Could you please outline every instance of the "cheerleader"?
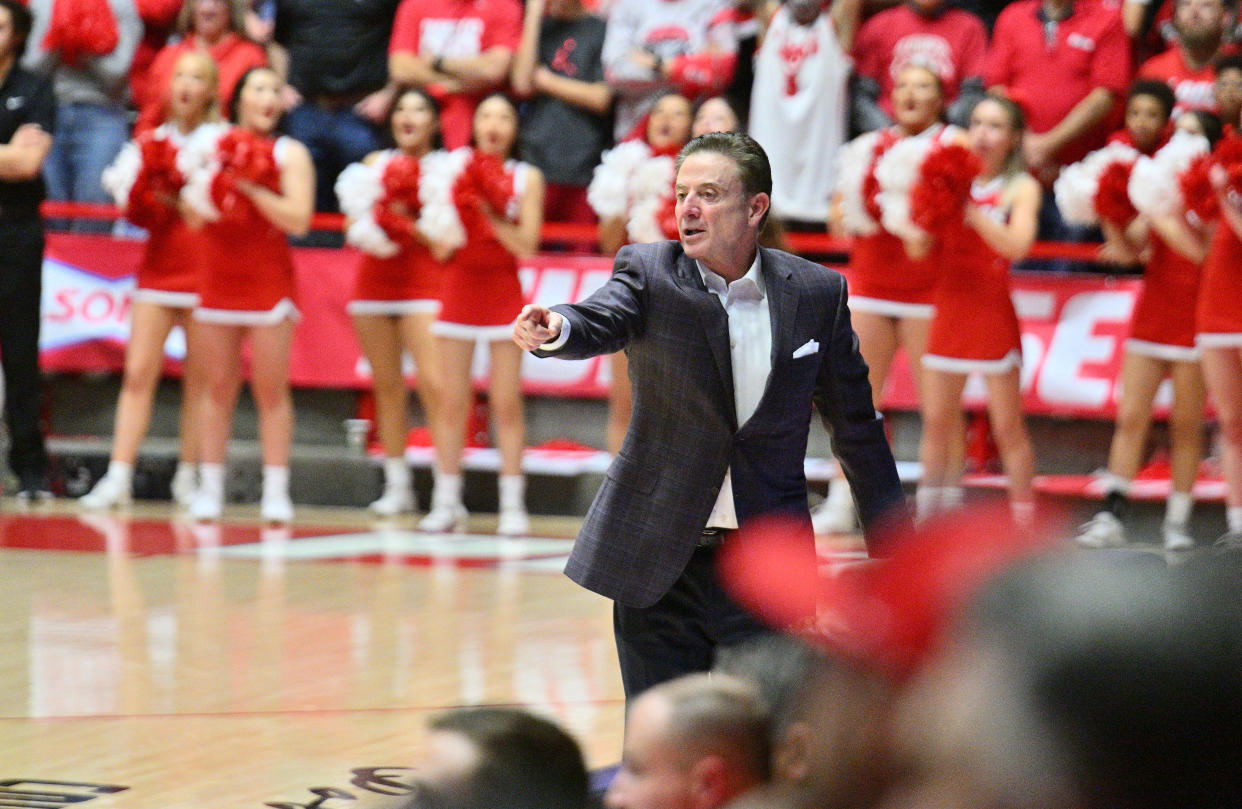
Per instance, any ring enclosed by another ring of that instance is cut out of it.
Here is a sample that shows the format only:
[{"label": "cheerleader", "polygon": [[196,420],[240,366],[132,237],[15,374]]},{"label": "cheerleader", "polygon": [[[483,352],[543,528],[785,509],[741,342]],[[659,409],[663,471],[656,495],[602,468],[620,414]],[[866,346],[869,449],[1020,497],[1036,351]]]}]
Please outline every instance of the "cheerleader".
[{"label": "cheerleader", "polygon": [[1235,134],[1221,140],[1216,151],[1218,164],[1212,167],[1210,178],[1218,197],[1219,219],[1205,263],[1196,311],[1197,345],[1200,349],[1204,377],[1214,405],[1221,436],[1222,469],[1225,480],[1227,533],[1215,542],[1218,549],[1231,552],[1242,552],[1242,307],[1237,306],[1242,297],[1242,192],[1237,179],[1242,170],[1242,137]]},{"label": "cheerleader", "polygon": [[[876,168],[886,153],[906,138],[953,139],[960,130],[942,124],[944,98],[939,76],[925,67],[910,64],[900,70],[893,91],[895,126],[861,136],[839,152],[838,196],[829,225],[830,232],[854,235],[848,270],[851,316],[862,354],[868,365],[874,405],[879,409],[890,366],[898,348],[903,348],[913,370],[920,368],[934,307],[932,300],[940,266],[930,243],[906,244],[902,239],[878,225],[873,193]],[[816,533],[850,531],[856,524],[853,499],[845,478],[838,473],[830,483],[828,498],[812,514]],[[952,450],[960,465],[963,445]],[[921,379],[916,371],[916,389]]]},{"label": "cheerleader", "polygon": [[200,127],[215,128],[218,117],[216,63],[203,52],[187,52],[175,62],[168,90],[168,121],[129,143],[103,175],[102,182],[131,221],[146,228],[148,233],[132,299],[130,336],[126,348],[123,381],[115,415],[113,447],[107,472],[79,502],[87,509],[103,509],[131,503],[133,471],[140,445],[148,430],[153,398],[164,363],[164,344],[173,326],[180,326],[186,336],[186,353],[183,365],[179,460],[171,482],[172,497],[180,505],[187,505],[195,489],[199,449],[195,415],[192,410],[200,401],[202,387],[191,311],[197,303],[198,259],[202,255],[201,234],[188,226],[180,211],[179,194],[183,179],[176,166],[176,153]]},{"label": "cheerleader", "polygon": [[964,430],[960,401],[969,373],[982,372],[986,383],[988,415],[1008,480],[1013,515],[1018,525],[1029,525],[1033,517],[1033,453],[1023,414],[1020,381],[1021,350],[1019,324],[1010,295],[1010,263],[1026,256],[1036,236],[1041,195],[1039,183],[1022,169],[1021,144],[1026,122],[1019,106],[1007,99],[989,95],[977,103],[971,114],[967,139],[985,167],[972,184],[964,218],[966,227],[947,235],[943,267],[934,298],[935,313],[922,359],[920,399],[923,423],[920,450],[922,476],[915,498],[920,519],[955,502],[944,503],[944,492],[960,487],[961,464],[954,464],[954,441]]},{"label": "cheerleader", "polygon": [[1084,525],[1075,540],[1084,547],[1113,547],[1125,544],[1123,521],[1127,513],[1130,488],[1141,465],[1152,420],[1153,403],[1160,383],[1169,376],[1174,396],[1168,421],[1171,488],[1162,525],[1162,539],[1165,550],[1190,550],[1195,544],[1187,529],[1193,504],[1193,488],[1203,453],[1202,432],[1206,392],[1199,351],[1195,345],[1195,316],[1202,266],[1208,251],[1207,231],[1187,220],[1179,198],[1177,168],[1185,166],[1219,137],[1219,124],[1196,112],[1184,112],[1177,120],[1179,132],[1153,159],[1139,158],[1132,172],[1127,191],[1140,215],[1125,229],[1111,223],[1105,230],[1107,237],[1103,255],[1121,257],[1146,255],[1143,287],[1133,313],[1122,362],[1117,419],[1109,451],[1103,508]]},{"label": "cheerleader", "polygon": [[[341,207],[350,220],[345,239],[363,251],[348,309],[361,346],[371,369],[378,437],[385,453],[383,494],[368,507],[377,516],[391,516],[415,510],[410,471],[404,456],[407,434],[406,385],[402,365],[403,350],[413,357],[418,373],[418,392],[436,447],[444,442],[439,432],[441,387],[435,338],[431,329],[440,307],[439,298],[442,268],[431,253],[443,249],[416,228],[422,172],[423,161],[439,143],[439,116],[437,103],[421,89],[407,88],[396,97],[389,122],[396,149],[370,155],[363,163],[349,166],[335,184]],[[404,177],[406,188],[397,187]]]},{"label": "cheerleader", "polygon": [[[512,340],[512,325],[524,303],[517,271],[517,258],[532,255],[539,245],[544,199],[543,174],[530,165],[510,160],[518,133],[518,115],[513,103],[501,94],[493,94],[480,102],[473,117],[473,147],[452,152],[447,165],[455,161],[460,170],[453,184],[454,215],[464,226],[466,242],[449,257],[442,289],[442,308],[432,331],[438,335],[443,400],[442,404],[443,436],[430,511],[419,523],[425,531],[463,531],[467,515],[462,502],[461,462],[467,417],[473,405],[472,364],[476,341],[485,340],[490,348],[489,407],[500,455],[498,534],[519,535],[527,533],[529,522],[524,502],[524,479],[521,466],[525,429],[520,380],[521,351]],[[439,227],[429,223],[428,232],[439,233]]]},{"label": "cheerleader", "polygon": [[[601,251],[611,256],[627,243],[646,243],[679,238],[673,213],[674,159],[691,136],[693,117],[691,102],[679,94],[669,92],[658,99],[648,116],[643,139],[623,142],[604,154],[588,190],[588,200],[600,220],[599,237]],[[606,436],[608,450],[614,454],[619,451],[629,424],[632,408],[627,357],[618,351],[610,360],[609,412]]]},{"label": "cheerleader", "polygon": [[295,305],[294,270],[287,235],[302,236],[309,230],[314,200],[314,170],[306,147],[291,138],[274,136],[282,111],[283,79],[269,68],[247,70],[236,86],[230,106],[236,125],[218,136],[194,141],[183,152],[190,180],[182,192],[183,199],[204,221],[204,256],[199,305],[195,312],[206,392],[200,413],[201,459],[199,488],[189,508],[192,518],[209,521],[221,517],[225,493],[225,466],[232,416],[242,380],[241,352],[244,341],[250,342],[250,388],[257,408],[263,469],[260,515],[267,522],[290,523],[294,513],[288,492],[288,463],[293,427],[293,411],[288,379],[290,346],[298,312]]}]

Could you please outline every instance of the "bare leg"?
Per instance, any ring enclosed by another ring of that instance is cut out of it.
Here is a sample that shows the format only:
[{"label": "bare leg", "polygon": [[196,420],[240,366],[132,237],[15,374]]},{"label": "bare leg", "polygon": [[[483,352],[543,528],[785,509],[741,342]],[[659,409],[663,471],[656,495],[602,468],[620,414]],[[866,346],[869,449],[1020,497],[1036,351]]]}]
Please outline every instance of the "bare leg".
[{"label": "bare leg", "polygon": [[375,410],[377,434],[386,456],[392,458],[403,456],[407,437],[406,389],[401,367],[401,344],[397,319],[386,315],[354,315],[353,323],[359,342],[371,368],[372,388],[375,399]]},{"label": "bare leg", "polygon": [[135,463],[139,448],[147,433],[155,390],[161,375],[164,357],[164,343],[173,325],[175,310],[149,302],[137,301],[133,303],[131,334],[126,350],[124,375],[115,417],[112,459],[131,465]]},{"label": "bare leg", "polygon": [[1034,455],[1023,412],[1023,406],[1020,388],[1020,372],[1018,368],[1014,368],[1003,374],[987,375],[986,380],[988,395],[988,410],[996,443],[1007,478],[1011,502],[1023,508],[1022,504],[1031,504],[1033,500]]}]

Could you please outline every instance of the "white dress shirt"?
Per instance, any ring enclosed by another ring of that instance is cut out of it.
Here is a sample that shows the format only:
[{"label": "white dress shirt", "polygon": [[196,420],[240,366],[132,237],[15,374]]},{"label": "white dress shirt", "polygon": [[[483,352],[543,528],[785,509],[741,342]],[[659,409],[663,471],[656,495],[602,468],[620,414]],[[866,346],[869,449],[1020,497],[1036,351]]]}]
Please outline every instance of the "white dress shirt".
[{"label": "white dress shirt", "polygon": [[[724,278],[696,262],[705,285],[721,302],[728,316],[731,361],[737,422],[740,429],[754,413],[764,393],[771,370],[772,331],[768,299],[760,267],[759,255],[756,251],[756,256],[745,276],[729,284]],[[731,472],[727,470],[717,499],[705,527],[736,529],[738,525],[732,489]]]}]

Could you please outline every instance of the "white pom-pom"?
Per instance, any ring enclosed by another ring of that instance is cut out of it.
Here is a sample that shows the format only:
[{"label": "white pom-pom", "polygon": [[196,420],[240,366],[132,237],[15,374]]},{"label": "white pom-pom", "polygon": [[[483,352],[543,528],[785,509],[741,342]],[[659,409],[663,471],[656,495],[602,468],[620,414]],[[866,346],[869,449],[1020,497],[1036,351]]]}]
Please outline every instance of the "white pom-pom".
[{"label": "white pom-pom", "polygon": [[629,191],[629,213],[626,230],[629,241],[639,244],[662,241],[667,238],[659,222],[659,216],[666,203],[674,195],[675,167],[673,159],[667,156],[650,157],[637,166],[631,176]]},{"label": "white pom-pom", "polygon": [[461,148],[452,152],[436,151],[423,157],[420,161],[420,177],[419,188],[420,214],[416,223],[416,229],[428,239],[455,249],[465,244],[466,240],[465,230],[453,198],[453,189],[457,179],[470,159],[471,149]]},{"label": "white pom-pom", "polygon": [[142,166],[141,151],[136,142],[130,141],[124,145],[111,164],[102,172],[100,180],[102,186],[112,197],[116,205],[123,209],[127,207],[131,190]]},{"label": "white pom-pom", "polygon": [[588,202],[601,220],[625,216],[630,204],[629,189],[633,172],[651,156],[651,149],[643,141],[626,141],[603,153],[601,162],[595,169],[587,194]]},{"label": "white pom-pom", "polygon": [[353,163],[346,167],[338,176],[334,186],[340,209],[348,218],[356,220],[368,214],[384,193],[383,180],[384,170],[393,157],[393,152],[381,152],[371,163]]},{"label": "white pom-pom", "polygon": [[1136,162],[1132,171],[1127,189],[1131,202],[1139,213],[1154,218],[1172,216],[1180,213],[1185,205],[1178,178],[1197,157],[1211,151],[1206,137],[1179,130],[1172,137],[1169,142],[1151,157],[1140,157]]},{"label": "white pom-pom", "polygon": [[931,138],[912,137],[901,140],[885,152],[876,163],[875,176],[880,189],[876,199],[882,213],[881,221],[884,228],[894,235],[904,239],[925,238],[925,232],[914,224],[910,217],[909,193],[919,178],[919,170],[929,151],[936,141]]},{"label": "white pom-pom", "polygon": [[1053,187],[1057,206],[1063,218],[1068,224],[1086,226],[1098,224],[1099,218],[1094,202],[1100,176],[1109,165],[1115,162],[1133,163],[1140,156],[1136,150],[1126,144],[1112,143],[1087,155],[1083,160],[1063,168]]},{"label": "white pom-pom", "polygon": [[879,230],[878,224],[867,211],[863,199],[863,183],[872,162],[875,145],[879,137],[879,131],[865,133],[843,145],[837,152],[836,163],[836,181],[833,192],[839,196],[841,225],[847,232],[858,235],[872,235]]},{"label": "white pom-pom", "polygon": [[389,258],[399,253],[399,246],[389,238],[368,211],[366,215],[353,220],[347,229],[345,235],[346,242],[374,256],[381,258]]}]

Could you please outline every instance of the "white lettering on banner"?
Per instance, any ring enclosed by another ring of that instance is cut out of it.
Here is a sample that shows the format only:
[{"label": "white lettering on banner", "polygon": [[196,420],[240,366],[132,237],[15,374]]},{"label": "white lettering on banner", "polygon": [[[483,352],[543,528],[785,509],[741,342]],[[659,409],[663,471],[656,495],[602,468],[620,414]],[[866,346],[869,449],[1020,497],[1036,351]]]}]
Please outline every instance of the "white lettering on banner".
[{"label": "white lettering on banner", "polygon": [[[123,344],[129,340],[131,297],[135,284],[133,276],[110,279],[53,258],[45,258],[43,265],[43,285],[41,305],[42,318],[40,336],[40,351],[51,351],[99,341],[108,341]],[[185,357],[185,341],[183,331],[178,328],[172,331],[165,346],[166,356],[179,360]]]},{"label": "white lettering on banner", "polygon": [[[1082,408],[1092,410],[1108,408],[1111,404],[1114,382],[1113,374],[1103,371],[1091,371],[1088,366],[1097,365],[1102,369],[1115,363],[1121,347],[1120,333],[1126,328],[1135,300],[1133,291],[1118,291],[1082,292],[1073,296],[1063,306],[1039,375],[1037,390],[1039,398],[1052,407]],[[1110,323],[1114,328],[1114,334],[1102,334],[1096,329]]]}]

